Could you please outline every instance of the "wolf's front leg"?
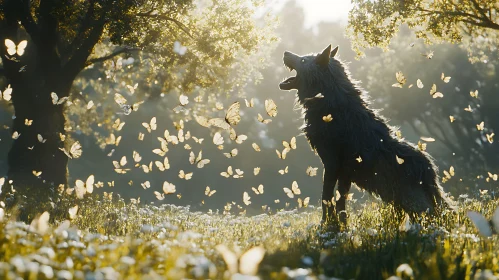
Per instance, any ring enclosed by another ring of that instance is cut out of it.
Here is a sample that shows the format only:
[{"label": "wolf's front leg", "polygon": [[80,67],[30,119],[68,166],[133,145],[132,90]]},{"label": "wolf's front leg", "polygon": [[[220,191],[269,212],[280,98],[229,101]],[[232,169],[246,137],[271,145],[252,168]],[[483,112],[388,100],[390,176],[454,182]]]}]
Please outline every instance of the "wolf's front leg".
[{"label": "wolf's front leg", "polygon": [[338,172],[336,166],[337,165],[324,165],[323,185],[322,198],[322,209],[323,213],[322,218],[322,223],[329,222],[333,218],[335,213],[333,204],[334,198],[334,190],[338,176],[337,177]]},{"label": "wolf's front leg", "polygon": [[339,199],[336,203],[336,214],[339,218],[339,221],[344,225],[346,225],[347,220],[346,205],[346,200],[351,186],[351,182],[349,179],[345,178],[340,178],[338,181],[338,191],[340,195]]}]

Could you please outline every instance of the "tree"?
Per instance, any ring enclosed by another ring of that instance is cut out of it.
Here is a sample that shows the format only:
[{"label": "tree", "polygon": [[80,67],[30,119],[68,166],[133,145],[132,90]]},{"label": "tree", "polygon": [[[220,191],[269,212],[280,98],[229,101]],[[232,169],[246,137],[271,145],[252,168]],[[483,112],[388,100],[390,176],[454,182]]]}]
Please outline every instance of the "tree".
[{"label": "tree", "polygon": [[[205,87],[221,85],[228,89],[242,81],[238,79],[231,79],[232,84],[225,83],[230,68],[237,64],[239,57],[247,57],[257,52],[261,44],[265,44],[274,39],[266,31],[266,26],[257,27],[252,18],[254,6],[245,1],[218,1],[166,0],[160,1],[138,0],[93,0],[85,1],[63,0],[5,0],[0,3],[0,52],[3,67],[0,72],[13,89],[12,102],[15,113],[11,132],[21,135],[14,142],[8,157],[8,179],[13,181],[16,189],[26,192],[37,188],[45,196],[59,186],[67,184],[68,142],[69,137],[65,137],[71,130],[64,113],[68,103],[57,104],[54,99],[54,92],[59,100],[66,98],[79,98],[72,89],[75,80],[81,71],[96,66],[103,66],[104,62],[119,56],[127,57],[138,53],[151,59],[150,72],[155,72],[165,79],[158,82],[166,89],[179,88],[188,93],[194,86]],[[10,40],[19,48],[23,48],[21,41],[28,40],[24,52],[11,53],[6,39]]]},{"label": "tree", "polygon": [[386,48],[402,24],[406,24],[412,29],[416,30],[417,37],[425,39],[426,43],[445,41],[453,43],[462,42],[464,46],[477,48],[482,61],[487,51],[496,50],[499,39],[499,16],[498,11],[499,5],[497,1],[475,0],[450,0],[442,1],[420,0],[390,0],[386,1],[354,0],[354,8],[350,11],[349,22],[349,33],[354,42],[353,46],[359,53],[362,48],[377,46]]}]

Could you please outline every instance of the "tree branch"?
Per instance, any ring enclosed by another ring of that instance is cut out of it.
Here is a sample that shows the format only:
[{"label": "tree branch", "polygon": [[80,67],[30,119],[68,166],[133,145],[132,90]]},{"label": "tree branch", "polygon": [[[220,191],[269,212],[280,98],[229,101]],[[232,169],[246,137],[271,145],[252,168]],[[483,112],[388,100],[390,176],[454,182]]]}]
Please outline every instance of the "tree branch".
[{"label": "tree branch", "polygon": [[190,31],[183,23],[178,20],[166,15],[162,14],[161,15],[155,14],[151,14],[151,12],[146,12],[148,13],[138,13],[137,16],[141,17],[145,17],[158,19],[168,21],[170,21],[176,24],[178,28],[179,28],[190,37],[193,39],[195,39],[194,38],[190,32]]},{"label": "tree branch", "polygon": [[111,53],[105,56],[91,59],[88,60],[86,64],[87,66],[92,64],[105,61],[111,59],[116,56],[123,53],[128,53],[132,51],[139,51],[142,49],[138,48],[125,47],[125,48],[118,49]]},{"label": "tree branch", "polygon": [[95,0],[90,0],[89,2],[89,6],[86,13],[85,12],[85,17],[81,22],[75,37],[71,43],[69,45],[64,51],[66,56],[70,57],[72,53],[77,47],[77,46],[81,44],[85,37],[85,34],[90,31],[93,24],[92,18],[94,17],[95,7]]}]

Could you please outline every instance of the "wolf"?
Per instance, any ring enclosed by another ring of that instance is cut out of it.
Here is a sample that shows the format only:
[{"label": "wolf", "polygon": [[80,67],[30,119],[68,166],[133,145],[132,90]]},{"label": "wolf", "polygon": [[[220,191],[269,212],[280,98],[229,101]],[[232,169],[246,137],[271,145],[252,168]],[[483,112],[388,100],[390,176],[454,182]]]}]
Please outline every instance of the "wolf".
[{"label": "wolf", "polygon": [[[438,169],[433,159],[427,152],[419,150],[415,145],[397,137],[395,131],[379,113],[369,107],[368,95],[351,76],[345,64],[336,58],[338,47],[331,50],[331,44],[320,53],[302,56],[286,51],[283,58],[285,66],[291,71],[296,70],[296,76],[287,78],[279,84],[280,90],[297,90],[297,102],[302,106],[304,114],[304,125],[302,129],[311,146],[319,156],[324,166],[322,198],[322,222],[330,221],[334,216],[343,224],[346,224],[345,202],[352,183],[369,192],[378,196],[384,201],[393,204],[397,209],[401,209],[413,217],[424,212],[435,214],[446,208],[451,207],[452,202],[443,190],[439,183]],[[338,186],[339,198],[334,202],[336,182]],[[336,217],[332,214],[335,210]]]}]

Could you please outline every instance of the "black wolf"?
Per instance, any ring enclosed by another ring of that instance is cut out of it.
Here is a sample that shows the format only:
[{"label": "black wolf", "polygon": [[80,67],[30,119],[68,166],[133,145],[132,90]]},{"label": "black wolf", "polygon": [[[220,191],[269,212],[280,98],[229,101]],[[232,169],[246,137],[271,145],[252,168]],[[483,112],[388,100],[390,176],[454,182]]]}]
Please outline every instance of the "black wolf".
[{"label": "black wolf", "polygon": [[[379,195],[383,200],[390,203],[412,215],[427,211],[433,214],[438,210],[449,206],[451,201],[447,198],[439,184],[438,169],[429,154],[420,150],[412,144],[398,138],[385,119],[368,106],[367,93],[359,87],[357,82],[353,81],[347,68],[342,62],[335,58],[339,47],[332,49],[330,44],[321,54],[301,56],[285,51],[283,59],[285,64],[291,71],[296,70],[296,76],[288,78],[279,84],[281,90],[297,89],[298,101],[303,106],[305,123],[303,130],[310,144],[320,157],[324,166],[323,189],[322,195],[323,207],[323,221],[330,219],[334,208],[342,223],[346,223],[345,201],[352,182],[373,194]],[[334,207],[333,200],[336,182],[338,182],[339,199]]]}]

